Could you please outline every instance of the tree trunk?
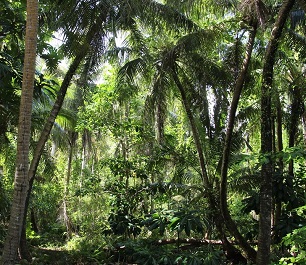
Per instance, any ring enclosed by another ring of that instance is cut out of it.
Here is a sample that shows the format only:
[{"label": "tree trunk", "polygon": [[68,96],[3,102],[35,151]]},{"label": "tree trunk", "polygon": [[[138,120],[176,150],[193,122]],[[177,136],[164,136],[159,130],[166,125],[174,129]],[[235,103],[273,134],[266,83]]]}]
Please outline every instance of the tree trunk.
[{"label": "tree trunk", "polygon": [[236,111],[238,106],[239,100],[244,83],[252,52],[256,34],[256,25],[252,31],[251,30],[245,57],[242,67],[241,71],[237,79],[229,114],[227,129],[223,152],[221,172],[220,199],[220,203],[221,211],[227,227],[230,232],[235,238],[245,253],[249,260],[254,261],[256,260],[256,252],[247,242],[243,237],[238,230],[236,223],[232,219],[230,213],[228,209],[227,200],[227,176],[229,164],[230,150],[235,120]]},{"label": "tree trunk", "polygon": [[[298,128],[299,119],[302,115],[301,110],[302,101],[302,97],[300,92],[300,88],[296,86],[294,86],[291,91],[292,95],[292,101],[290,106],[290,110],[289,133],[289,138],[288,147],[294,147],[295,143],[296,136]],[[292,158],[289,162],[289,166],[288,170],[290,176],[294,176],[294,163]]]},{"label": "tree trunk", "polygon": [[33,208],[31,208],[30,215],[31,225],[31,229],[36,233],[40,232],[39,231],[37,224],[35,213]]},{"label": "tree trunk", "polygon": [[32,257],[30,251],[28,247],[26,236],[26,218],[25,216],[22,228],[22,231],[19,246],[19,251],[20,259],[24,259],[30,262],[32,261]]},{"label": "tree trunk", "polygon": [[164,143],[164,132],[165,114],[165,108],[163,102],[165,100],[161,99],[162,101],[161,103],[160,99],[157,103],[156,110],[156,115],[155,113],[156,119],[156,139],[158,144],[161,145]]},{"label": "tree trunk", "polygon": [[72,166],[73,150],[77,138],[77,134],[76,132],[72,132],[68,134],[70,135],[69,147],[69,152],[67,164],[67,172],[65,182],[64,190],[63,207],[63,217],[67,232],[67,236],[69,240],[70,239],[72,235],[72,227],[70,219],[68,214],[67,207],[67,199],[69,195],[69,190],[71,171]]},{"label": "tree trunk", "polygon": [[175,69],[173,69],[173,73],[172,74],[174,81],[179,89],[182,99],[185,110],[190,123],[191,128],[193,135],[193,137],[197,151],[200,164],[202,179],[204,186],[207,190],[209,192],[211,192],[211,185],[208,176],[206,168],[206,164],[202,147],[199,135],[190,106],[189,105],[187,97],[185,90],[178,77]]},{"label": "tree trunk", "polygon": [[271,110],[271,97],[272,91],[273,69],[275,61],[275,56],[281,34],[290,11],[294,4],[295,0],[286,0],[281,7],[276,21],[271,34],[270,40],[267,47],[265,56],[262,79],[261,98],[261,151],[263,156],[265,156],[266,160],[261,169],[260,201],[259,233],[258,240],[257,265],[266,265],[270,264],[271,229],[272,198],[272,162],[271,158],[272,146]]},{"label": "tree trunk", "polygon": [[[51,112],[47,121],[44,126],[43,130],[41,134],[38,142],[35,149],[28,173],[29,184],[29,188],[27,192],[26,198],[26,202],[24,210],[24,215],[23,213],[22,218],[26,218],[27,210],[28,210],[29,202],[35,176],[44,147],[48,139],[53,125],[56,117],[61,107],[68,87],[70,83],[70,81],[74,74],[77,68],[80,63],[82,58],[76,57],[69,69],[65,77],[60,90],[56,101]],[[23,244],[19,247],[26,249],[27,247]],[[21,242],[25,243],[27,239],[23,238]],[[26,233],[22,233],[22,237],[26,237]],[[24,226],[26,223],[24,220]],[[21,251],[24,253],[25,250]]]},{"label": "tree trunk", "polygon": [[[100,17],[87,34],[86,41],[82,46],[70,66],[68,70],[62,83],[55,102],[47,120],[42,131],[34,151],[33,156],[28,173],[28,177],[30,184],[27,196],[28,197],[27,201],[29,201],[30,196],[32,187],[37,169],[45,144],[48,139],[55,120],[62,106],[68,88],[70,84],[72,78],[76,72],[81,62],[89,51],[91,47],[90,44],[92,40],[95,36],[97,29],[101,27],[101,21],[104,21],[106,17],[104,12],[102,12]],[[28,204],[26,204],[22,218],[25,218],[28,208]]]},{"label": "tree trunk", "polygon": [[[305,146],[306,144],[306,110],[304,110],[304,111],[302,115],[302,120],[303,136],[303,141]],[[304,108],[305,109],[305,106]]]},{"label": "tree trunk", "polygon": [[22,91],[21,97],[18,130],[16,168],[15,175],[13,199],[12,204],[8,231],[5,242],[3,251],[2,264],[14,264],[17,259],[17,256],[23,224],[23,218],[25,210],[25,204],[29,185],[28,172],[30,139],[31,137],[31,124],[32,106],[35,74],[36,54],[37,42],[38,20],[38,0],[28,0],[26,9],[27,13],[25,44],[25,52],[23,72]]},{"label": "tree trunk", "polygon": [[244,259],[239,251],[233,246],[229,243],[225,235],[223,228],[225,221],[221,215],[220,211],[217,206],[217,202],[213,193],[213,185],[210,183],[209,178],[207,173],[205,159],[201,143],[198,131],[191,108],[190,107],[188,99],[184,88],[177,75],[176,69],[174,67],[172,74],[174,80],[181,94],[182,99],[184,107],[188,117],[191,127],[199,159],[202,176],[202,180],[205,190],[209,205],[212,212],[212,215],[216,225],[217,230],[221,237],[223,244],[224,249],[230,260],[234,257],[237,259],[242,260]]},{"label": "tree trunk", "polygon": [[[282,120],[283,120],[282,116],[282,112],[280,99],[279,95],[277,95],[276,110],[276,125],[277,145],[277,151],[282,153],[283,149],[283,139],[282,134],[283,136],[282,125]],[[280,219],[281,213],[281,200],[280,202],[279,200],[274,202],[274,219],[272,223],[272,224],[274,228],[278,223]],[[283,158],[280,156],[278,163],[278,169],[281,180],[283,177],[283,173],[284,165]],[[277,240],[279,239],[275,238],[276,242],[278,242]]]}]

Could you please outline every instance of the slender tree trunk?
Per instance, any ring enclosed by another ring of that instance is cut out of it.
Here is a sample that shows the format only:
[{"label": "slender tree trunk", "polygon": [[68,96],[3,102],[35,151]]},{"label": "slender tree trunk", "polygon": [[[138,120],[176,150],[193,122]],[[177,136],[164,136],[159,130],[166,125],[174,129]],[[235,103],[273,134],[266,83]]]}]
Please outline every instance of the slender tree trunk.
[{"label": "slender tree trunk", "polygon": [[203,185],[206,191],[206,195],[208,199],[208,201],[216,226],[217,230],[221,237],[225,251],[229,259],[239,260],[241,261],[245,259],[241,254],[235,247],[230,244],[225,235],[223,228],[225,221],[221,215],[220,211],[217,206],[217,202],[213,193],[213,185],[210,183],[209,178],[207,173],[205,159],[201,143],[198,131],[191,108],[190,107],[188,99],[184,88],[177,75],[176,69],[173,69],[172,75],[175,82],[180,92],[185,110],[187,114],[191,127],[193,136],[195,143],[199,159],[202,176]]},{"label": "slender tree trunk", "polygon": [[[283,151],[283,141],[282,134],[283,136],[282,125],[282,112],[280,99],[278,94],[277,98],[276,113],[276,118],[277,120],[276,125],[277,145],[277,151],[279,152]],[[281,214],[281,201],[275,201],[274,209],[275,207],[274,214],[274,218],[273,227],[275,227],[279,221]],[[284,158],[280,157],[278,163],[278,167],[279,173],[282,179],[283,174],[284,164],[283,159]]]},{"label": "slender tree trunk", "polygon": [[[299,87],[293,87],[292,90],[292,102],[290,108],[291,110],[290,115],[289,134],[289,138],[288,147],[294,147],[298,127],[299,119],[302,114],[301,111],[302,99]],[[289,162],[289,167],[288,171],[290,176],[294,176],[294,163],[292,158]]]},{"label": "slender tree trunk", "polygon": [[[48,139],[55,120],[63,104],[64,99],[72,78],[76,72],[78,67],[89,51],[91,47],[90,44],[95,36],[96,32],[101,26],[102,21],[106,20],[106,15],[101,10],[101,17],[97,21],[91,28],[87,35],[85,43],[80,48],[78,53],[71,64],[68,70],[62,83],[55,102],[47,120],[42,131],[34,151],[33,156],[28,173],[28,177],[30,184],[27,196],[28,197],[27,202],[29,202],[31,191],[35,176],[44,147]],[[25,204],[25,211],[22,218],[25,218],[29,204]]]},{"label": "slender tree trunk", "polygon": [[230,213],[228,209],[227,200],[227,176],[229,164],[230,150],[235,120],[236,111],[238,106],[239,100],[244,83],[252,52],[256,34],[256,25],[252,31],[251,30],[245,57],[239,76],[238,76],[232,100],[228,120],[227,131],[224,145],[222,161],[221,174],[220,197],[220,203],[221,211],[227,227],[230,232],[235,238],[247,256],[251,261],[256,261],[256,252],[247,242],[243,237],[238,230],[236,223],[232,219]]},{"label": "slender tree trunk", "polygon": [[[45,124],[35,149],[28,173],[29,184],[29,188],[27,192],[27,197],[23,215],[22,218],[26,219],[27,209],[28,211],[29,202],[35,176],[44,147],[48,139],[53,125],[56,117],[61,107],[68,87],[70,83],[70,81],[74,74],[83,57],[80,56],[75,58],[68,71],[61,86],[57,99],[55,103],[47,121]],[[23,239],[20,241],[23,243],[20,247],[24,249],[21,253],[26,253],[25,250],[27,248],[25,244],[26,240],[26,235],[25,231],[22,235]],[[26,223],[24,219],[24,226]]]},{"label": "slender tree trunk", "polygon": [[305,105],[304,107],[304,111],[302,115],[302,120],[303,136],[303,140],[305,147],[306,145],[306,114]]},{"label": "slender tree trunk", "polygon": [[272,196],[272,162],[271,158],[272,146],[271,110],[271,100],[273,77],[273,69],[275,61],[275,56],[278,46],[279,40],[281,36],[285,23],[290,11],[294,4],[295,0],[286,0],[281,7],[276,21],[274,25],[266,51],[263,70],[261,94],[261,152],[266,157],[267,161],[262,165],[261,172],[260,199],[260,207],[259,230],[258,242],[257,263],[259,265],[266,265],[270,264],[271,229]]},{"label": "slender tree trunk", "polygon": [[166,99],[166,94],[161,91],[164,87],[164,86],[159,78],[156,85],[158,92],[156,93],[155,100],[156,104],[155,109],[155,128],[156,140],[159,145],[162,145],[164,142],[164,133],[165,117],[166,117],[165,113],[167,108]]},{"label": "slender tree trunk", "polygon": [[69,189],[71,172],[72,164],[73,152],[73,148],[74,148],[77,136],[77,134],[76,132],[72,132],[70,135],[69,150],[69,152],[67,164],[67,172],[65,182],[64,190],[63,207],[63,217],[67,232],[67,235],[68,239],[71,238],[72,234],[72,230],[71,223],[68,213],[67,208],[67,199],[69,195]]},{"label": "slender tree trunk", "polygon": [[25,259],[29,261],[31,260],[31,255],[27,244],[26,235],[26,227],[27,211],[29,204],[30,197],[28,194],[31,194],[33,185],[34,178],[30,178],[32,179],[29,179],[29,187],[26,198],[25,205],[23,220],[23,224],[20,242],[19,249],[20,258]]},{"label": "slender tree trunk", "polygon": [[3,175],[3,167],[4,166],[0,165],[0,181],[2,179]]},{"label": "slender tree trunk", "polygon": [[27,0],[27,17],[25,43],[25,52],[23,72],[22,90],[20,108],[18,130],[16,168],[15,175],[13,199],[12,204],[8,231],[5,242],[3,251],[2,264],[15,264],[17,257],[18,249],[20,241],[23,224],[23,220],[25,209],[25,204],[29,185],[28,172],[30,139],[31,135],[31,124],[32,106],[34,85],[36,58],[38,22],[38,0]]},{"label": "slender tree trunk", "polygon": [[155,117],[156,115],[156,139],[158,144],[162,145],[164,142],[164,129],[165,117],[165,113],[164,100],[162,99],[161,98],[162,102],[160,102],[160,99],[157,103],[156,112]]},{"label": "slender tree trunk", "polygon": [[199,90],[201,91],[202,104],[200,104],[200,110],[201,114],[200,117],[204,128],[206,128],[207,134],[209,139],[212,139],[213,137],[213,133],[212,133],[210,117],[209,112],[209,103],[207,95],[207,92],[205,87],[203,87]]},{"label": "slender tree trunk", "polygon": [[33,208],[31,208],[30,215],[31,225],[31,229],[36,233],[40,232],[39,231],[37,224],[35,213]]},{"label": "slender tree trunk", "polygon": [[202,146],[199,135],[193,115],[190,107],[189,104],[185,90],[178,77],[175,69],[173,69],[173,74],[172,74],[174,81],[179,89],[182,99],[185,110],[190,123],[191,128],[197,151],[200,164],[202,179],[205,188],[206,187],[209,193],[212,189],[209,179],[206,168],[206,164]]},{"label": "slender tree trunk", "polygon": [[30,251],[28,247],[26,236],[26,218],[24,218],[23,228],[22,229],[20,241],[19,246],[19,253],[20,259],[24,259],[30,262],[32,261],[32,257]]}]

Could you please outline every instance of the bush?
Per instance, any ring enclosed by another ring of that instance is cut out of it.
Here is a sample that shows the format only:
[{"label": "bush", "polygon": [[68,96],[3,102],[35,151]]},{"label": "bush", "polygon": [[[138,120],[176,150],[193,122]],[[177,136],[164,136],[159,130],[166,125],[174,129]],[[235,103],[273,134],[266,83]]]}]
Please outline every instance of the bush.
[{"label": "bush", "polygon": [[306,227],[301,227],[303,228],[296,229],[292,232],[287,235],[283,238],[283,244],[288,248],[290,256],[281,258],[279,264],[284,265],[291,265],[295,264],[306,265]]}]

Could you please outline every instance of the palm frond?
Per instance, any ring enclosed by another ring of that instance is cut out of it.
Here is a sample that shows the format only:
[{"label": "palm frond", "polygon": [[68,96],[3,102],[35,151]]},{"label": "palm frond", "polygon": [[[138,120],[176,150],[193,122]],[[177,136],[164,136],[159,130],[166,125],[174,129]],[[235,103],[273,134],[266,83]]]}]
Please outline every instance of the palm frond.
[{"label": "palm frond", "polygon": [[86,0],[80,1],[75,1],[72,0],[68,1],[55,1],[59,3],[55,8],[58,24],[58,30],[63,29],[65,44],[62,48],[66,54],[72,56],[77,50],[82,49],[82,45],[91,45],[92,49],[100,54],[100,50],[104,45],[104,40],[106,29],[105,25],[110,13],[110,9],[111,7],[109,1],[90,1]]},{"label": "palm frond", "polygon": [[[152,88],[151,93],[152,102],[154,107],[152,110],[155,115],[156,126],[158,138],[161,144],[162,141],[163,143],[164,133],[164,126],[166,118],[167,108],[167,102],[169,98],[169,96],[170,78],[168,74],[164,72],[157,72],[153,80]],[[147,108],[150,106],[146,106]]]},{"label": "palm frond", "polygon": [[52,104],[56,97],[59,86],[57,82],[51,78],[50,77],[46,77],[41,73],[37,71],[36,72],[36,77],[34,87],[34,103],[39,102],[50,106]]},{"label": "palm frond", "polygon": [[227,12],[230,10],[235,10],[237,6],[239,1],[235,0],[219,0],[215,1],[199,0],[201,1],[189,0],[182,1],[178,5],[178,1],[174,0],[167,0],[166,3],[170,6],[174,8],[177,8],[181,12],[186,14],[190,16],[202,16],[208,14],[214,14],[214,15],[218,14],[222,16]]},{"label": "palm frond", "polygon": [[250,154],[237,154],[232,156],[231,167],[233,169],[229,176],[229,187],[234,191],[244,192],[252,190],[257,189],[259,184],[258,179],[260,177],[258,168],[261,166],[257,164],[258,158],[256,155]]},{"label": "palm frond", "polygon": [[70,138],[73,136],[71,135],[77,134],[77,133],[65,130],[64,129],[61,125],[56,122],[55,122],[52,128],[51,139],[54,144],[61,149],[67,151],[67,144],[72,144],[74,139]]},{"label": "palm frond", "polygon": [[149,53],[147,45],[147,43],[144,32],[142,32],[140,28],[135,24],[137,23],[133,23],[128,29],[129,34],[128,34],[126,38],[123,42],[125,47],[129,47],[135,56],[141,56],[148,55]]},{"label": "palm frond", "polygon": [[239,8],[243,14],[244,18],[244,20],[248,22],[249,25],[259,24],[259,25],[263,26],[265,25],[267,21],[269,16],[269,12],[264,2],[260,0],[242,0]]},{"label": "palm frond", "polygon": [[144,71],[147,67],[147,62],[144,61],[143,58],[137,58],[135,59],[130,61],[126,63],[125,64],[122,68],[119,69],[118,76],[118,81],[116,82],[120,83],[127,79],[128,82],[133,83],[137,75],[146,72]]},{"label": "palm frond", "polygon": [[239,171],[241,172],[238,171],[233,174],[229,176],[230,180],[228,185],[231,190],[238,192],[245,192],[253,190],[258,188],[258,184],[259,184],[258,180],[260,177],[258,174],[244,171],[244,170]]},{"label": "palm frond", "polygon": [[295,49],[297,51],[301,54],[301,58],[305,58],[306,54],[305,48],[306,44],[306,37],[293,30],[289,29],[288,32],[288,34],[286,38],[288,45],[291,49]]},{"label": "palm frond", "polygon": [[119,64],[128,61],[128,59],[133,50],[129,47],[119,47],[113,46],[115,47],[108,47],[108,50],[106,50],[104,55],[106,60],[112,63],[117,63],[119,60]]},{"label": "palm frond", "polygon": [[56,119],[56,123],[66,130],[70,130],[71,131],[75,130],[75,127],[77,122],[77,118],[76,111],[74,110],[69,109],[65,108],[62,108],[57,118]]},{"label": "palm frond", "polygon": [[63,57],[63,55],[59,49],[47,43],[43,43],[43,44],[40,51],[39,50],[40,58],[44,59],[47,68],[51,73],[56,71],[55,70],[59,67],[58,66]]},{"label": "palm frond", "polygon": [[216,39],[220,36],[221,31],[219,33],[217,29],[212,30],[206,29],[200,29],[202,30],[195,31],[183,36],[177,41],[176,45],[176,49],[181,51],[185,53],[189,53],[191,51],[195,52],[193,51],[200,49],[205,52],[212,48],[214,44]]},{"label": "palm frond", "polygon": [[159,33],[161,28],[161,23],[163,22],[169,32],[178,32],[182,30],[186,30],[191,31],[199,29],[199,26],[197,25],[190,19],[176,9],[171,6],[162,4],[155,1],[149,0],[140,0],[141,4],[139,6],[143,11],[138,13],[141,20],[144,24],[150,25],[153,32]]},{"label": "palm frond", "polygon": [[237,114],[237,120],[238,122],[242,122],[250,120],[258,120],[260,116],[260,105],[259,100],[258,102],[254,102],[251,104],[240,108]]},{"label": "palm frond", "polygon": [[184,68],[188,76],[195,78],[202,84],[208,86],[217,86],[222,85],[226,83],[230,80],[230,75],[227,69],[214,60],[209,58],[204,55],[197,53],[192,53],[184,57],[185,65],[188,65],[188,69]]}]

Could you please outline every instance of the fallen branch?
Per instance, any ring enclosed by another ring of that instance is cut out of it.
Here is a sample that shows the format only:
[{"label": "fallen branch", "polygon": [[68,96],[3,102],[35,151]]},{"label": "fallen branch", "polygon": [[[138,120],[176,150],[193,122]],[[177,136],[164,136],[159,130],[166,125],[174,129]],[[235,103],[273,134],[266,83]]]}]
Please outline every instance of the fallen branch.
[{"label": "fallen branch", "polygon": [[187,238],[185,239],[163,239],[159,240],[154,244],[159,245],[176,244],[184,244],[201,245],[222,245],[222,241],[220,240],[199,239],[191,238]]}]

